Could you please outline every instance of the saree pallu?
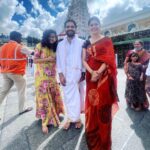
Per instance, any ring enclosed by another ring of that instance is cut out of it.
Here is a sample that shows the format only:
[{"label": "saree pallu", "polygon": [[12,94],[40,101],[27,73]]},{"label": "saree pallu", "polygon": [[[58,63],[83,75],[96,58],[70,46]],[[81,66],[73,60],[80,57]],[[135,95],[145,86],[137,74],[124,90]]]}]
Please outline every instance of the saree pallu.
[{"label": "saree pallu", "polygon": [[[117,103],[117,95],[116,90],[117,86],[116,77],[117,72],[116,71],[116,67],[114,51],[112,43],[110,39],[106,37],[93,44],[91,44],[86,48],[87,56],[87,62],[90,67],[94,70],[98,70],[98,69],[104,62],[107,66],[107,68],[96,82],[91,82],[91,74],[88,72],[86,72],[86,106],[85,110],[86,122],[85,126],[86,130],[85,132],[86,134],[87,143],[89,150],[110,150],[111,148],[111,133],[112,113],[113,113],[118,110]],[[112,106],[113,108],[113,112],[112,111]],[[116,108],[115,105],[112,104],[116,104]]]}]

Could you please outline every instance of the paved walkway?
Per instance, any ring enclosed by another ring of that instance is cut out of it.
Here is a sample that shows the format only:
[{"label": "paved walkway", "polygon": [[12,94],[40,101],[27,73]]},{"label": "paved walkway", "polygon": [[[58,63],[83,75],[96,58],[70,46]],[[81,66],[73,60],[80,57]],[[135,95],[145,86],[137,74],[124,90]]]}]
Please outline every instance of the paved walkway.
[{"label": "paved walkway", "polygon": [[[28,97],[26,104],[29,106],[33,106],[34,110],[25,114],[18,116],[18,100],[16,90],[17,89],[13,88],[0,108],[0,115],[2,118],[0,121],[0,150],[87,150],[84,134],[84,126],[81,130],[74,129],[73,125],[70,130],[64,131],[60,128],[55,128],[51,126],[49,129],[49,134],[44,136],[41,130],[41,122],[35,118],[35,105],[34,94],[33,77],[27,74],[28,89],[27,93]],[[119,106],[120,104],[120,109],[117,114],[113,120],[112,133],[112,150],[150,150],[150,111],[136,112],[127,108],[124,97],[125,81],[125,76],[123,70],[119,69],[118,72],[118,92],[120,101]],[[82,119],[84,123],[84,115],[82,115]],[[2,81],[0,75],[0,81]]]}]

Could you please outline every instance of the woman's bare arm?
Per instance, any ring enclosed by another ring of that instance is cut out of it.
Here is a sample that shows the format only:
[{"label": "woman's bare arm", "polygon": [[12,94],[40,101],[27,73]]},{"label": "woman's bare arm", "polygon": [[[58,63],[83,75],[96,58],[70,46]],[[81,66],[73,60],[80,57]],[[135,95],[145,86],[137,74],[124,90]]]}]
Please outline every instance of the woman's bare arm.
[{"label": "woman's bare arm", "polygon": [[93,71],[87,63],[86,60],[86,50],[87,49],[83,48],[82,55],[82,61],[84,66],[86,70],[92,74],[93,72]]}]

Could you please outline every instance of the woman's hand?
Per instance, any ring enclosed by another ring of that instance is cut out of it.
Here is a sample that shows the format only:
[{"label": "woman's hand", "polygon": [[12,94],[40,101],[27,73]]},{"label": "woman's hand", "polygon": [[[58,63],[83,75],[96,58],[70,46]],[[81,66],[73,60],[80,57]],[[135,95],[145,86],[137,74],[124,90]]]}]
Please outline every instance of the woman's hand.
[{"label": "woman's hand", "polygon": [[96,82],[100,77],[101,73],[100,75],[97,71],[93,71],[91,75],[91,80],[92,82]]},{"label": "woman's hand", "polygon": [[129,81],[130,80],[134,80],[134,78],[130,76],[128,76]]},{"label": "woman's hand", "polygon": [[63,74],[64,73],[59,73],[59,77],[61,85],[65,86],[66,84],[66,80]]},{"label": "woman's hand", "polygon": [[54,62],[56,61],[56,57],[49,56],[47,59],[47,61]]},{"label": "woman's hand", "polygon": [[81,77],[79,81],[79,83],[85,80],[85,72],[82,72]]},{"label": "woman's hand", "polygon": [[140,81],[143,81],[143,76],[140,76]]}]

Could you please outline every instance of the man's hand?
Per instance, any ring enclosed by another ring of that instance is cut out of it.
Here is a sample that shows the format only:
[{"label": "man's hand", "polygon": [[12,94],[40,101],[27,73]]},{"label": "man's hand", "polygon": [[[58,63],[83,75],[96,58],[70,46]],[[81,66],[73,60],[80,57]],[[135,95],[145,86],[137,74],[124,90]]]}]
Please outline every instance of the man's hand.
[{"label": "man's hand", "polygon": [[59,73],[59,77],[61,85],[65,86],[66,84],[66,80],[63,74],[64,73]]},{"label": "man's hand", "polygon": [[81,77],[79,81],[79,83],[85,80],[85,72],[82,72]]}]

